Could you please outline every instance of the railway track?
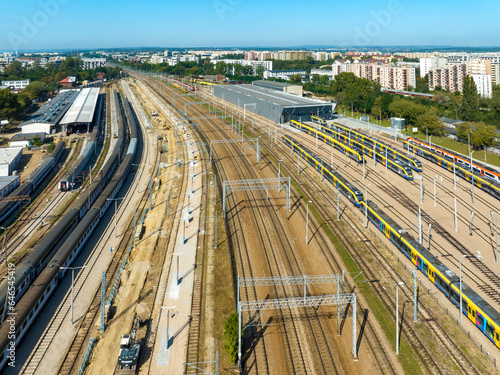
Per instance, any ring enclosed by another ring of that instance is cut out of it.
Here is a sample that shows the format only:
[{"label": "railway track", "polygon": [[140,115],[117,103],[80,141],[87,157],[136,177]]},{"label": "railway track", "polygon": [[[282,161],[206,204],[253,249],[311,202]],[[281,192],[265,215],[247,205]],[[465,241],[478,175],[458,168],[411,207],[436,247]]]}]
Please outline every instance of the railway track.
[{"label": "railway track", "polygon": [[[101,290],[99,288],[96,292],[88,309],[72,342],[59,369],[59,374],[71,374],[77,367],[79,363],[78,360],[82,356],[86,346],[83,345],[87,343],[95,326],[94,323],[100,313]],[[131,242],[133,234],[133,223],[131,222],[128,226],[112,259],[106,271],[106,294],[109,295],[113,280],[116,278],[120,267],[128,253],[129,246],[127,245]],[[148,191],[144,190],[139,207],[138,212],[142,212],[148,203]],[[101,248],[100,252],[104,251],[104,246],[100,243],[105,243],[107,239],[101,239],[94,249],[93,254],[99,248]],[[142,143],[147,145],[144,158],[148,158],[148,153],[152,152],[147,141]],[[125,208],[133,194],[129,194],[127,200],[123,200],[122,204]],[[143,168],[137,177],[138,182],[147,169]],[[143,133],[143,140],[146,139],[146,130],[140,123]],[[100,256],[95,256],[93,265],[95,265]],[[132,183],[130,192],[134,190],[135,183]],[[124,216],[124,211],[118,214],[120,218]],[[155,154],[155,163],[157,158]],[[87,276],[90,273],[86,272]],[[79,273],[79,276],[84,273]]]},{"label": "railway track", "polygon": [[[439,335],[444,347],[449,347],[449,351],[456,364],[464,371],[468,373],[473,372],[477,372],[470,363],[464,355],[457,349],[455,345],[451,346],[447,344],[452,341],[446,333],[436,324],[432,324],[431,328],[435,333]],[[428,360],[432,368],[439,373],[443,372],[438,368],[436,368],[436,363],[432,364],[432,353],[427,352],[428,356]],[[367,244],[367,242],[362,240],[361,243],[369,250],[370,248]],[[341,239],[344,235],[344,232],[338,232],[337,230],[337,234]],[[396,282],[398,279],[397,275],[392,279]],[[333,201],[333,197],[329,197],[329,202]],[[353,227],[357,227],[357,223],[352,223]],[[366,267],[370,271],[370,267],[365,263]],[[294,161],[295,160],[290,160],[292,166]],[[323,191],[323,189],[317,189],[317,191]],[[363,261],[363,257],[360,257],[360,261]],[[424,345],[420,343],[416,343],[420,346]],[[394,308],[388,310],[390,311],[394,311]],[[328,212],[323,212],[328,216]],[[345,243],[349,244],[349,241],[345,241]],[[429,310],[425,312],[430,314]],[[378,255],[379,260],[381,255]],[[331,217],[330,221],[334,219]],[[410,334],[410,336],[417,336]],[[293,167],[291,171],[294,171]],[[377,255],[375,251],[374,255]],[[388,299],[392,299],[389,296]]]},{"label": "railway track", "polygon": [[[280,238],[279,244],[275,243],[268,232],[269,228],[274,226],[275,232],[283,234],[284,229],[275,224],[281,220],[276,216],[275,211],[268,206],[267,208],[268,214],[276,217],[268,221],[263,216],[261,210],[259,210],[260,216],[252,209],[254,221],[258,222],[259,234],[261,242],[265,244],[263,247],[273,249],[280,248],[288,248],[289,252],[293,254],[290,244],[284,244],[283,238],[287,235],[278,235],[273,238]],[[318,343],[324,336],[324,328],[319,325],[316,315],[312,320],[308,317],[307,321],[315,339],[314,345],[320,354],[316,363],[321,365],[320,372],[329,373],[337,372],[335,366],[329,347],[324,342]],[[307,369],[305,364],[303,350],[298,343],[297,338],[292,336],[288,333],[286,336],[290,355],[288,359],[294,373],[307,373]],[[297,332],[297,328],[291,311],[286,311],[289,313],[282,314],[281,320],[286,324],[291,325],[285,332]],[[275,252],[266,252],[267,264],[276,264],[270,274],[277,275],[282,275],[277,264],[279,261],[276,256]],[[247,173],[240,172],[240,179],[244,175],[251,174],[255,175],[254,171],[249,168],[248,163],[244,163]],[[282,288],[278,288],[284,290],[275,290],[276,295],[287,296],[286,291]],[[287,257],[287,261],[289,269],[293,269],[290,259]],[[227,222],[231,222],[235,219],[240,220],[239,215],[233,215],[235,216]],[[258,200],[263,199],[262,193],[257,196],[253,197]],[[240,261],[240,268],[245,270],[244,261]],[[298,270],[294,270],[292,274],[303,274]],[[226,150],[229,154],[233,154],[227,146]],[[330,363],[326,364],[328,356],[330,359]],[[240,154],[238,159],[242,157],[241,152],[237,151]],[[295,343],[289,343],[291,338]],[[246,246],[245,239],[243,238],[244,246]],[[247,250],[247,258],[250,256]],[[243,258],[240,251],[240,259]],[[254,368],[254,362],[250,367]],[[269,373],[267,367],[265,373]],[[211,133],[215,132],[212,127]],[[254,288],[251,288],[254,293],[255,294]],[[253,272],[249,270],[250,275]],[[295,346],[298,349],[294,350]]]},{"label": "railway track", "polygon": [[[369,322],[366,327],[367,334],[370,338],[370,349],[380,372],[384,374],[392,374],[396,373],[380,341],[379,337],[375,333],[372,326]],[[325,256],[333,272],[340,273],[341,266],[339,264],[333,253],[330,252],[329,247],[331,247],[330,241],[324,235],[320,230],[314,235],[317,237],[317,241],[323,245],[320,247]],[[299,212],[304,220],[305,222],[305,209],[301,204]],[[324,373],[331,373],[322,363],[323,368],[319,371],[324,371]],[[358,322],[361,326],[363,318],[359,314],[358,317]],[[314,325],[318,320],[314,318],[309,320],[309,322]],[[294,193],[293,201],[300,200],[299,196]],[[320,358],[325,357],[325,353],[321,351],[321,347],[317,349],[321,352]],[[266,163],[267,166],[275,167],[274,168],[277,174],[277,169],[272,163]],[[312,330],[317,332],[317,328]],[[301,274],[300,270],[297,274]],[[294,253],[292,251],[292,258]]]},{"label": "railway track", "polygon": [[[204,246],[198,246],[195,261],[196,267],[194,277],[191,302],[191,309],[187,347],[186,363],[195,363],[200,361],[200,339],[201,321],[203,305],[203,281],[204,279],[203,268],[206,243],[206,215],[200,215],[200,228],[197,243]],[[180,218],[184,202],[179,200],[178,201],[173,223],[174,227],[169,233],[169,237],[167,241],[167,249],[171,243],[173,247],[178,239],[179,227],[181,222]],[[164,301],[165,293],[171,270],[171,263],[166,274],[160,276],[160,287],[156,288],[155,302],[151,311],[153,311],[155,307],[164,305]],[[203,180],[202,187],[204,190],[208,186],[207,175],[207,163],[204,157],[200,157],[200,162],[203,161],[204,170],[201,172]],[[187,189],[188,180],[185,177],[186,169],[182,168],[182,178],[183,184],[179,195],[183,197]],[[201,207],[207,207],[208,191],[202,194]],[[157,329],[151,337],[150,344],[152,348],[157,338],[158,332]],[[186,375],[197,371],[195,368],[186,366],[185,371]],[[188,160],[188,150],[183,146],[183,160]],[[205,151],[198,145],[199,155],[207,156]],[[149,363],[149,371],[151,371],[151,360]],[[146,93],[152,98],[151,92]],[[165,255],[164,263],[168,257]],[[159,295],[161,296],[158,302],[157,301]],[[162,265],[161,270],[165,267]],[[165,218],[167,212],[165,210]]]},{"label": "railway track", "polygon": [[[61,304],[48,324],[21,370],[21,373],[26,374],[33,374],[37,373],[37,369],[62,325],[66,316],[70,309],[71,304],[70,293],[64,297],[64,298]],[[78,296],[80,289],[84,283],[88,278],[89,273],[79,272],[75,280],[75,298]],[[87,269],[89,271],[97,264],[99,254],[103,252],[103,247],[99,251],[93,250],[90,255],[90,263]],[[84,319],[82,326],[83,326],[87,323]],[[111,280],[107,280],[107,286]],[[102,243],[102,238],[98,245]],[[92,327],[89,324],[87,328]],[[100,159],[105,156],[101,155]],[[112,274],[108,277],[111,278]],[[72,341],[74,343],[76,339]]]},{"label": "railway track", "polygon": [[[420,308],[424,319],[435,334],[440,339],[443,348],[446,348],[455,362],[461,369],[465,373],[477,373],[477,371],[468,360],[454,344],[449,344],[454,342],[445,331],[436,323],[432,313],[425,306]],[[384,257],[383,257],[369,245],[370,241],[365,234],[357,229],[359,225],[347,216],[344,219],[349,221],[352,228],[356,229],[357,234],[360,239],[359,243],[363,244],[363,247],[377,258],[384,266],[384,268],[388,273],[385,279],[389,277],[393,280],[394,286],[400,279],[396,272]],[[444,373],[438,365],[433,359],[433,355],[418,338],[418,333],[411,329],[411,325],[407,325],[406,328],[410,328],[410,333],[405,335],[412,345],[418,349],[418,354],[426,353],[420,356],[423,361],[432,373]],[[364,265],[363,269],[366,275],[370,275],[369,279],[377,279],[376,275],[372,274],[370,265],[366,262],[365,257],[359,256],[359,253],[353,249],[349,252],[359,265]],[[406,198],[404,203],[409,205],[411,201],[402,191],[393,191],[394,187],[386,188],[393,193],[393,199],[399,199]],[[394,312],[395,308],[391,296],[387,296],[383,299],[387,306],[389,311]],[[402,288],[408,299],[412,300],[411,290],[406,288]],[[377,291],[379,295],[388,294],[384,287]],[[345,237],[344,232],[336,230],[336,233],[339,238]],[[331,196],[329,201],[335,200]],[[344,243],[349,244],[347,239]],[[330,208],[334,209],[332,203]],[[328,211],[324,213],[328,216]]]},{"label": "railway track", "polygon": [[[469,260],[484,276],[479,282],[477,279],[477,273],[463,265],[463,270],[464,274],[469,274],[470,279],[475,281],[479,288],[489,297],[495,302],[500,304],[500,277],[485,263],[476,258],[474,253],[468,249],[457,239],[437,220],[422,210],[422,223],[431,224],[434,233],[440,235],[443,239],[460,253],[468,256]],[[383,184],[373,174],[369,173],[367,179],[379,189],[396,201],[403,207],[418,216],[419,206],[415,203],[398,188],[392,184],[386,179]],[[379,194],[376,200],[384,204],[386,210],[390,210],[392,218],[397,218],[399,223],[414,229],[414,225],[402,211],[398,207],[394,207]],[[450,251],[443,248],[442,255],[446,257],[446,261],[452,264],[458,268],[458,262],[455,258],[450,256]],[[362,187],[363,183],[356,178],[353,174],[346,170],[340,172],[357,185]],[[456,215],[462,223],[469,225],[469,219],[461,214]],[[306,140],[306,135],[294,136],[300,138],[302,142],[308,143],[309,148],[312,144],[312,140]],[[453,211],[439,198],[436,200],[449,211],[450,215],[453,215]],[[487,235],[479,233],[478,235],[488,244],[489,238]],[[340,157],[336,156],[336,160],[340,161]],[[429,198],[433,198],[429,192]]]},{"label": "railway track", "polygon": [[[34,216],[34,214],[47,197],[51,191],[55,189],[59,180],[60,180],[71,166],[69,162],[74,159],[78,159],[78,152],[81,148],[77,147],[74,151],[66,166],[58,171],[45,188],[38,196],[35,203],[27,209],[14,225],[14,233],[15,237],[8,242],[5,249],[2,253],[2,258],[6,260],[11,256],[18,252],[29,240],[32,234],[38,229],[42,222],[44,222],[43,231],[37,235],[36,239],[30,243],[29,247],[23,252],[23,254],[15,259],[16,264],[20,263],[30,252],[45,236],[57,223],[58,219],[64,216],[72,206],[68,204],[64,209],[56,215],[51,214],[68,193],[58,192],[43,209]],[[73,202],[80,197],[85,187],[89,185],[89,181],[87,178],[78,190],[77,195],[71,198]],[[0,277],[6,275],[7,271],[2,269],[0,272]],[[107,110],[104,105],[102,111]],[[23,223],[29,223],[24,227]],[[99,155],[97,162],[101,157]]]}]

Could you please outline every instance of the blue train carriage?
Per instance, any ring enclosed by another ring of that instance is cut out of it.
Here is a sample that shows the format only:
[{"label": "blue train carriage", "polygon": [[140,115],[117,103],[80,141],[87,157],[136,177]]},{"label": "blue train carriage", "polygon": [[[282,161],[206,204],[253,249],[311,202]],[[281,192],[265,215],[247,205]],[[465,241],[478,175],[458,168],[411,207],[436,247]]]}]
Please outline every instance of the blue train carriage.
[{"label": "blue train carriage", "polygon": [[452,160],[450,160],[431,151],[407,142],[406,140],[403,146],[418,155],[444,168],[453,173],[454,169],[457,176],[467,181],[472,183],[473,180],[474,185],[500,200],[500,185],[484,177],[479,173],[472,172],[457,164],[454,164]]},{"label": "blue train carriage", "polygon": [[307,125],[298,122],[294,120],[290,121],[291,126],[308,134],[316,137],[323,142],[335,148],[344,153],[358,163],[364,162],[364,158],[361,151],[354,149],[347,145],[345,145],[334,137],[317,130]]},{"label": "blue train carriage", "polygon": [[311,116],[311,118],[312,122],[322,125],[327,125],[327,122],[323,119],[319,117],[315,116]]},{"label": "blue train carriage", "polygon": [[[489,304],[471,288],[462,281],[462,313],[483,332],[496,346],[500,348],[500,314]],[[451,296],[452,301],[459,309],[459,295],[460,289],[459,280],[457,276],[457,283],[450,284]]]},{"label": "blue train carriage", "polygon": [[315,155],[304,146],[301,145],[291,137],[286,135],[282,137],[283,142],[295,152],[297,153],[324,176],[327,180],[354,204],[359,208],[364,199],[362,194],[358,189],[342,177],[339,173],[332,171],[330,167],[322,162],[322,159]]}]

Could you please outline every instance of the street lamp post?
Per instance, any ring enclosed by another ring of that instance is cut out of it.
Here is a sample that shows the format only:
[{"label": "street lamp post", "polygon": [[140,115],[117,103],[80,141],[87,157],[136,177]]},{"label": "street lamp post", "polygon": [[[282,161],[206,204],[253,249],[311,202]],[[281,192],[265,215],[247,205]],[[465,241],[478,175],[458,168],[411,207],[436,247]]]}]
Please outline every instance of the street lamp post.
[{"label": "street lamp post", "polygon": [[468,257],[467,256],[466,254],[462,254],[459,258],[459,291],[460,297],[459,295],[460,315],[460,323],[462,323],[462,276],[461,272],[462,266],[462,258]]},{"label": "street lamp post", "polygon": [[161,306],[161,309],[167,309],[167,330],[166,345],[165,349],[167,350],[169,347],[169,326],[170,310],[175,308],[175,306],[165,307],[167,306]]},{"label": "street lamp post", "polygon": [[490,227],[491,231],[491,235],[493,235],[493,215],[495,215],[495,238],[496,236],[495,245],[495,258],[497,265],[498,263],[498,216],[500,213],[500,211],[495,213],[494,211],[490,211],[491,217],[491,223]]},{"label": "street lamp post", "polygon": [[71,294],[71,324],[73,324],[73,313],[74,295],[74,270],[77,269],[82,269],[87,267],[86,264],[85,266],[75,267],[60,267],[61,270],[70,269],[72,270],[72,275]]},{"label": "street lamp post", "polygon": [[474,178],[472,162],[472,155],[474,151],[474,150],[470,152],[470,164],[471,180],[472,188],[471,186],[472,196],[472,203],[474,203]]},{"label": "street lamp post", "polygon": [[308,210],[309,212],[308,207],[310,202],[311,203],[313,202],[309,200],[306,205],[306,245],[308,245],[308,226],[309,228],[308,221]]},{"label": "street lamp post", "polygon": [[399,311],[398,292],[399,286],[405,284],[402,282],[398,282],[396,285],[396,355],[400,354],[399,353]]},{"label": "street lamp post", "polygon": [[0,229],[3,229],[4,231],[4,235],[2,249],[2,254],[4,254],[6,262],[7,264],[7,257],[5,253],[5,247],[6,237],[6,233],[7,227],[0,227]]},{"label": "street lamp post", "polygon": [[468,152],[470,155],[470,135],[469,131],[467,131],[468,137]]},{"label": "street lamp post", "polygon": [[121,197],[123,198],[107,198],[108,201],[115,201],[115,210],[114,216],[115,228],[115,238],[117,238],[117,203],[116,203],[118,200],[122,200],[126,197]]}]

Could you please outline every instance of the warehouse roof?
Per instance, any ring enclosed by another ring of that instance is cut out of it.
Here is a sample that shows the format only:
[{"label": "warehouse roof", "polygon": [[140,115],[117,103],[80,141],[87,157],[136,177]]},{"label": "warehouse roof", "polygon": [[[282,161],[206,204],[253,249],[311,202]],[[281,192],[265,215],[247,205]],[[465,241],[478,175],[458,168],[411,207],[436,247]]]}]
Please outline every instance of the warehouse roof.
[{"label": "warehouse roof", "polygon": [[32,140],[36,137],[38,136],[39,138],[43,140],[44,139],[46,134],[44,133],[18,133],[20,134],[16,134],[11,138],[10,142],[23,141],[28,141]]},{"label": "warehouse roof", "polygon": [[280,82],[268,80],[258,80],[252,82],[252,85],[263,86],[263,87],[268,86],[272,86],[281,88],[285,87],[296,86],[300,86],[302,85],[291,84]]},{"label": "warehouse roof", "polygon": [[254,98],[257,100],[267,101],[285,107],[310,106],[327,105],[332,103],[305,98],[300,97],[292,94],[288,94],[273,90],[267,89],[257,86],[246,84],[236,85],[223,86],[224,89],[246,95]]},{"label": "warehouse roof", "polygon": [[62,117],[66,112],[74,100],[79,92],[79,90],[66,90],[59,93],[56,97],[49,101],[45,104],[37,111],[25,121],[18,126],[21,127],[35,123],[43,123],[56,124]]},{"label": "warehouse roof", "polygon": [[10,164],[18,157],[19,153],[22,153],[22,147],[10,147],[6,148],[0,148],[0,164]]},{"label": "warehouse roof", "polygon": [[80,93],[60,123],[60,124],[64,125],[76,123],[91,123],[92,121],[96,106],[99,92],[99,88],[86,88],[82,89]]},{"label": "warehouse roof", "polygon": [[4,189],[6,187],[13,182],[20,179],[20,177],[19,175],[15,175],[13,176],[0,176],[0,190]]}]

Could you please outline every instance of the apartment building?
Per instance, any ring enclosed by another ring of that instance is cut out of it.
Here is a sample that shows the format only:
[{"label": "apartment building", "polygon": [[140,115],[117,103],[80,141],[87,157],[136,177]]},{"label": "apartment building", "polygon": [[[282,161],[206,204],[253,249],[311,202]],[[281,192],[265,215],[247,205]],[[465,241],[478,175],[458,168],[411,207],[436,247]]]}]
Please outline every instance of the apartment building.
[{"label": "apartment building", "polygon": [[423,58],[420,58],[420,77],[423,78],[428,74],[430,69],[441,68],[443,68],[446,64],[447,63],[446,58],[440,57],[427,57]]},{"label": "apartment building", "polygon": [[491,75],[487,74],[471,74],[472,79],[473,78],[476,85],[478,94],[484,97],[488,97],[489,99],[492,95],[492,84]]},{"label": "apartment building", "polygon": [[384,88],[398,90],[406,90],[410,86],[415,87],[416,83],[415,72],[415,68],[407,67],[401,67],[390,65],[356,63],[350,64],[338,62],[332,65],[333,77],[343,72],[349,72],[354,73],[357,77],[369,79],[377,82]]},{"label": "apartment building", "polygon": [[434,90],[439,85],[443,90],[447,90],[452,92],[456,91],[463,92],[463,81],[467,73],[467,68],[466,64],[461,64],[449,64],[442,68],[438,68],[430,69],[428,73],[428,84],[430,90]]},{"label": "apartment building", "polygon": [[449,63],[440,68],[433,68],[429,69],[429,89],[433,90],[438,86],[445,90],[453,92],[457,91],[462,92],[464,78],[468,75],[474,78],[479,94],[485,97],[491,97],[492,91],[492,83],[499,78],[499,74],[498,64],[492,64],[491,60],[481,59],[469,59],[460,63]]}]

